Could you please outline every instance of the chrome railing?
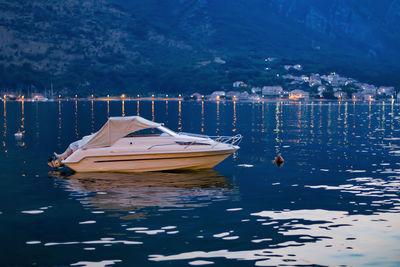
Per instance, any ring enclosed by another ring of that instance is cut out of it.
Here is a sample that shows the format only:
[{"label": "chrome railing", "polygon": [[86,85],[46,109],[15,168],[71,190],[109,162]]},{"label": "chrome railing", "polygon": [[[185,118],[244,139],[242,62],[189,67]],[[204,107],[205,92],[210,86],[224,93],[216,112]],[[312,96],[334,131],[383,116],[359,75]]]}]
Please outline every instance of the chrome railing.
[{"label": "chrome railing", "polygon": [[[239,145],[243,137],[242,135],[238,134],[234,136],[210,136],[197,134],[185,133],[181,132],[177,134],[179,134],[191,136],[196,137],[211,139],[217,142],[217,143],[212,146],[213,147],[221,143],[233,145]],[[202,142],[200,141],[194,140],[194,141],[187,145],[185,148],[191,145]]]},{"label": "chrome railing", "polygon": [[219,142],[213,146],[215,146],[219,143],[221,143],[233,145],[239,145],[243,137],[241,134],[238,134],[234,136],[210,136],[208,137],[212,139],[217,142]]},{"label": "chrome railing", "polygon": [[243,137],[241,134],[238,134],[234,136],[211,136],[199,134],[187,133],[183,132],[179,132],[178,135],[184,135],[202,138],[209,138],[221,143],[230,143],[234,145],[238,145],[241,141]]},{"label": "chrome railing", "polygon": [[208,138],[211,136],[200,134],[189,133],[183,132],[179,132],[176,134],[181,135],[185,135],[195,137],[204,138]]},{"label": "chrome railing", "polygon": [[[224,144],[228,144],[233,146],[235,145],[239,145],[243,137],[242,135],[238,134],[234,136],[210,136],[197,134],[185,133],[180,132],[178,135],[185,135],[194,137],[198,137],[206,139],[210,139],[216,142],[216,143],[212,145],[212,148],[222,143]],[[185,149],[193,145],[200,145],[198,144],[205,145],[210,145],[212,144],[207,144],[202,140],[193,140],[191,141],[182,141],[182,143],[185,143]],[[174,141],[176,142],[164,144],[159,144],[153,145],[147,148],[148,150],[158,146],[165,146],[177,144],[178,142]]]}]

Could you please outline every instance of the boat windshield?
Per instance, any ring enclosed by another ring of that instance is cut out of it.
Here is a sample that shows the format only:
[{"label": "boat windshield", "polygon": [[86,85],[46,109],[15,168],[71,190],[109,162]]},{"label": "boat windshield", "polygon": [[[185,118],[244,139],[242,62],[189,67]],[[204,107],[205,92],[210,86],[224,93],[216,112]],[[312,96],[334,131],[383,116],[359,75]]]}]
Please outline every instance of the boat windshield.
[{"label": "boat windshield", "polygon": [[125,136],[124,138],[137,137],[147,137],[166,136],[171,136],[171,135],[165,132],[164,132],[157,128],[146,128],[148,129],[144,129],[137,131],[133,132]]}]

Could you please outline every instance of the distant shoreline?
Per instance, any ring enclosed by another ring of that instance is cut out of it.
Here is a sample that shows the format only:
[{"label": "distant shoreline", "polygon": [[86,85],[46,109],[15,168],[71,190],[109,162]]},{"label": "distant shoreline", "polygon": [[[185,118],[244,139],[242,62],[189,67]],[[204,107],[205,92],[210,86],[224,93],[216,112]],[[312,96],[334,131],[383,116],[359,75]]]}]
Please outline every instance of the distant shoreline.
[{"label": "distant shoreline", "polygon": [[215,100],[201,99],[197,100],[180,98],[169,98],[144,97],[140,98],[84,98],[59,98],[43,100],[29,99],[1,99],[2,102],[6,101],[19,102],[47,102],[70,101],[132,101],[160,101],[164,102],[168,101],[201,102],[215,102],[213,103],[222,102],[249,103],[272,102],[270,103],[279,102],[289,102],[293,103],[308,102],[361,102],[365,103],[372,102],[397,102],[396,99],[382,99],[366,100],[344,99],[306,99],[297,100],[289,99],[271,99],[249,100],[230,100],[232,99]]}]

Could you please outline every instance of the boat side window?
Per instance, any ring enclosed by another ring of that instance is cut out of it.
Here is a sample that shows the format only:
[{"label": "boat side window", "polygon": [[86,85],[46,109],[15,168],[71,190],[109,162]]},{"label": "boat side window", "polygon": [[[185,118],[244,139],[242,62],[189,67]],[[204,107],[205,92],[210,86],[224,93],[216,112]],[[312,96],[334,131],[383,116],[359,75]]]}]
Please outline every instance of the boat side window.
[{"label": "boat side window", "polygon": [[135,137],[148,137],[165,136],[170,136],[170,135],[156,128],[146,128],[148,129],[144,129],[134,132],[133,132],[125,136],[124,138]]}]

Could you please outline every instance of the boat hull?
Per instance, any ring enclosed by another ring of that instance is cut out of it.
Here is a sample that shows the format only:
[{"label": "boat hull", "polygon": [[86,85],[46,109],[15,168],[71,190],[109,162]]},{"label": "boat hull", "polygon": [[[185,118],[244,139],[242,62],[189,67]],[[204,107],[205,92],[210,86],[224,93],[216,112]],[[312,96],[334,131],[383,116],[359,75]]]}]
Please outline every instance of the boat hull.
[{"label": "boat hull", "polygon": [[70,163],[66,162],[65,165],[77,172],[144,172],[153,171],[176,170],[192,170],[212,168],[236,151],[238,149],[232,148],[233,149],[219,151],[197,152],[152,154],[130,155],[100,156],[86,157],[78,162]]}]

